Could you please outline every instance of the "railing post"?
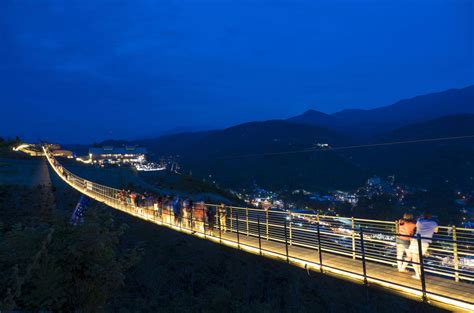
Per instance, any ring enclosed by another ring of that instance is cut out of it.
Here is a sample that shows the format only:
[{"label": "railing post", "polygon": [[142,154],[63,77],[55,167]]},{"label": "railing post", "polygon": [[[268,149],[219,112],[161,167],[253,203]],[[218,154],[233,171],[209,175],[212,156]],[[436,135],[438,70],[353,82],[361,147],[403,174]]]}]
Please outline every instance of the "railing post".
[{"label": "railing post", "polygon": [[427,302],[426,289],[426,285],[423,260],[421,235],[417,234],[418,251],[419,257],[419,261],[418,259],[420,271],[420,277],[422,292],[422,298],[423,302]]},{"label": "railing post", "polygon": [[354,217],[351,217],[352,233],[351,231],[352,241],[352,257],[355,261],[356,257],[356,248],[355,231],[355,221]]},{"label": "railing post", "polygon": [[363,230],[364,229],[360,228],[360,238],[361,246],[362,260],[363,274],[364,280],[364,284],[366,285],[368,284],[367,277],[366,264],[365,253],[364,238],[363,234]]},{"label": "railing post", "polygon": [[194,209],[192,204],[190,207],[190,228],[192,232],[194,232],[193,227],[193,213]]},{"label": "railing post", "polygon": [[289,262],[289,258],[288,241],[287,226],[287,222],[285,218],[284,223],[284,228],[285,242],[286,256],[286,260],[288,264]]},{"label": "railing post", "polygon": [[182,231],[182,217],[183,213],[182,215],[183,211],[182,213],[183,208],[180,205],[180,211],[182,211],[177,214],[179,214],[178,217],[178,222],[180,231]]},{"label": "railing post", "polygon": [[240,249],[240,240],[239,223],[239,213],[237,209],[236,215],[236,219],[237,235],[237,239],[238,249]]},{"label": "railing post", "polygon": [[219,242],[222,243],[221,225],[221,213],[222,212],[218,211],[217,216],[218,220],[219,234]]},{"label": "railing post", "polygon": [[[394,232],[395,242],[395,246],[397,245],[396,243],[398,235],[400,234],[399,228],[400,224],[400,221],[398,220],[396,221],[395,222],[395,228]],[[398,263],[401,262],[402,265],[404,261],[404,257],[402,256],[401,260],[398,259],[398,256],[396,251],[395,264],[398,268]],[[409,241],[410,243],[410,240]]]},{"label": "railing post", "polygon": [[190,228],[192,233],[193,231],[193,212],[194,210],[192,205],[190,205],[189,208],[189,230]]},{"label": "railing post", "polygon": [[[205,203],[204,208],[203,225],[204,225],[203,230],[204,228],[204,238],[207,239],[207,232],[209,229],[209,225],[208,216],[207,211],[208,213],[208,207]],[[206,223],[206,219],[207,221],[207,226]]]},{"label": "railing post", "polygon": [[233,210],[231,206],[230,208],[230,227],[232,233],[233,231]]},{"label": "railing post", "polygon": [[323,273],[323,262],[321,246],[320,228],[319,217],[319,215],[318,215],[317,230],[318,249],[319,259],[320,268],[320,272]]},{"label": "railing post", "polygon": [[266,215],[266,239],[269,240],[269,214],[268,209],[265,211]]},{"label": "railing post", "polygon": [[290,212],[288,212],[289,220],[289,244],[292,245],[292,216]]},{"label": "railing post", "polygon": [[228,220],[228,208],[226,207],[224,207],[223,214],[221,217],[223,217],[223,228],[224,232],[227,232],[228,230],[227,222]]},{"label": "railing post", "polygon": [[246,217],[246,231],[248,237],[249,235],[249,215],[248,210],[250,209],[246,208],[245,207]]},{"label": "railing post", "polygon": [[453,250],[453,258],[455,274],[455,281],[458,282],[459,282],[459,263],[458,250],[457,237],[456,226],[453,226],[452,229]]},{"label": "railing post", "polygon": [[261,239],[260,222],[260,217],[261,216],[257,215],[257,220],[258,236],[259,252],[260,255],[262,255]]}]

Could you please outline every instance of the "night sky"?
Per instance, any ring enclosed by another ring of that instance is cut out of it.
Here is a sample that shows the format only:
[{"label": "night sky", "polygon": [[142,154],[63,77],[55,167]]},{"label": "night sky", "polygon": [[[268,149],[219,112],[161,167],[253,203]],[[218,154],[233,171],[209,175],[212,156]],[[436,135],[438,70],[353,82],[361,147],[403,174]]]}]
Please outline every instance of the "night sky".
[{"label": "night sky", "polygon": [[109,138],[132,138],[149,137],[175,130],[213,129],[248,121],[290,117],[311,108],[330,113],[346,108],[368,108],[391,104],[397,100],[422,94],[467,86],[474,82],[473,40],[474,0],[245,0],[132,0],[128,1],[80,0],[0,0],[0,136],[20,135],[28,140],[46,140],[73,143],[84,143]]}]

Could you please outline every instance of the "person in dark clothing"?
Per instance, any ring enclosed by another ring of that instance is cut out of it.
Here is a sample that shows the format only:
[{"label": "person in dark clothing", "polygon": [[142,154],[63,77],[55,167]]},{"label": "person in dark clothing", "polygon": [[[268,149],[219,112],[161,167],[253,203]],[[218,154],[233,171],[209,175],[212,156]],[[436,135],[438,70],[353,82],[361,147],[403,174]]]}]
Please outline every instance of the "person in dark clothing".
[{"label": "person in dark clothing", "polygon": [[214,231],[216,219],[216,211],[214,206],[207,206],[206,209],[206,215],[209,233],[212,235],[214,235]]},{"label": "person in dark clothing", "polygon": [[194,227],[193,218],[194,220],[193,213],[193,208],[194,204],[192,200],[193,199],[189,199],[188,204],[188,209],[189,215],[188,213],[189,223],[189,228],[193,229]]},{"label": "person in dark clothing", "polygon": [[163,202],[163,198],[162,196],[158,196],[156,200],[155,209],[157,215],[161,220],[162,218],[162,210]]},{"label": "person in dark clothing", "polygon": [[180,224],[181,218],[181,202],[178,196],[173,201],[173,207],[174,221],[175,225],[176,225]]}]

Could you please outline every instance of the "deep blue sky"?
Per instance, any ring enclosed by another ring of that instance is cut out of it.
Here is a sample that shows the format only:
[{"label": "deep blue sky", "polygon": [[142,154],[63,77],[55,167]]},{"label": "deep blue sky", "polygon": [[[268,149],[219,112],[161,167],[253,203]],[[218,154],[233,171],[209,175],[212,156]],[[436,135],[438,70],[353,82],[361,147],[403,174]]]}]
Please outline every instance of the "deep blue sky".
[{"label": "deep blue sky", "polygon": [[290,117],[311,108],[331,113],[346,108],[368,108],[391,104],[400,99],[456,87],[463,87],[474,82],[473,40],[474,0],[214,0],[132,0],[128,1],[80,0],[0,0],[0,135],[20,135],[30,140],[44,139],[68,142],[88,142],[108,138],[133,138],[156,135],[177,128],[216,128],[247,121]]}]

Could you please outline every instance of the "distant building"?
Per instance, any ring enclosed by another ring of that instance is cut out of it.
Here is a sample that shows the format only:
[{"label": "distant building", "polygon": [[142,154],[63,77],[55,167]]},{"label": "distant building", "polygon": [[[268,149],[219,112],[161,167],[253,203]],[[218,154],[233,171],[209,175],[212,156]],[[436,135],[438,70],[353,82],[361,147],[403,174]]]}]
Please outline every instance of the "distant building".
[{"label": "distant building", "polygon": [[49,144],[49,149],[55,157],[61,157],[72,158],[74,157],[74,153],[72,151],[63,149],[61,147],[59,144]]},{"label": "distant building", "polygon": [[55,157],[61,157],[72,158],[74,157],[74,153],[72,151],[68,150],[59,149],[57,150],[53,150],[52,153]]},{"label": "distant building", "polygon": [[97,163],[102,165],[109,164],[122,164],[139,163],[143,163],[145,160],[147,152],[145,148],[132,146],[119,147],[107,146],[102,147],[95,147],[89,149],[89,157],[92,163]]}]

